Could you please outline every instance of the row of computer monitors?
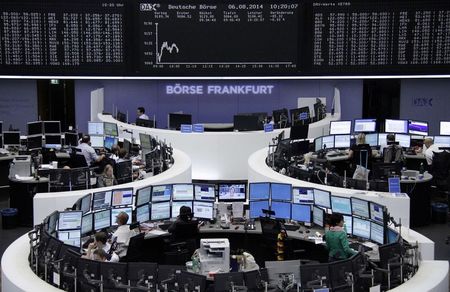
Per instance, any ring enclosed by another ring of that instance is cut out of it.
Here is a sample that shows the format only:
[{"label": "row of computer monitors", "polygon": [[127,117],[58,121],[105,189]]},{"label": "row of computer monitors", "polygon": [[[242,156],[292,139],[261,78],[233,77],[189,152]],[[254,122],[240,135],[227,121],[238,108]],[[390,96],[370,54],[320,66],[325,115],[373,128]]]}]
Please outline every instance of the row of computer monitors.
[{"label": "row of computer monitors", "polygon": [[[352,143],[352,135],[329,135],[319,137],[314,140],[314,147],[316,152],[322,149],[341,148],[350,148]],[[370,133],[365,135],[365,142],[373,147],[387,147],[387,136],[390,133]],[[411,135],[407,134],[395,134],[395,141],[402,147],[407,148],[411,147]],[[434,143],[438,144],[444,147],[450,147],[450,136],[429,136],[434,139]]]},{"label": "row of computer monitors", "polygon": [[[353,133],[366,132],[364,133],[376,132],[376,128],[377,123],[376,119],[356,119],[353,121],[349,120],[343,121],[331,121],[329,135],[352,134],[352,122],[353,124]],[[408,134],[428,136],[429,130],[428,122],[413,120],[403,120],[385,119],[384,131],[388,133]],[[440,135],[450,135],[450,121],[440,121]]]},{"label": "row of computer monitors", "polygon": [[[27,140],[22,143],[20,138],[21,134],[19,131],[5,131],[0,137],[0,148],[7,147],[7,146],[18,147],[25,144],[28,150],[36,150],[44,148],[60,149],[63,145],[61,134],[31,136],[27,136]],[[71,133],[67,132],[69,133],[64,133],[64,145],[69,146],[78,146],[78,133]]]}]

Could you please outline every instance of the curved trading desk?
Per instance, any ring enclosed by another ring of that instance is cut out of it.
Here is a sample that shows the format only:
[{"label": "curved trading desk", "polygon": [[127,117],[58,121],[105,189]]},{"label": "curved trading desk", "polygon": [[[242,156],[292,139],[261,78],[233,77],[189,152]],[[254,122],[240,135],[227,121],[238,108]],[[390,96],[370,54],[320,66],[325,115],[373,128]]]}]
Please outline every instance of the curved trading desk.
[{"label": "curved trading desk", "polygon": [[[119,137],[130,139],[132,135],[122,130],[128,130],[133,132],[133,137],[139,140],[139,133],[145,133],[156,137],[160,140],[166,140],[174,147],[183,151],[192,159],[192,175],[193,179],[213,180],[241,180],[247,177],[247,161],[250,155],[257,150],[267,146],[272,143],[272,138],[276,137],[280,132],[285,131],[285,137],[289,137],[291,128],[279,129],[267,133],[263,131],[237,132],[214,132],[192,133],[181,133],[180,131],[152,128],[147,128],[121,122],[116,120],[110,115],[98,114],[100,121],[115,123],[118,125],[119,133]],[[327,117],[319,121],[309,125],[309,137],[313,138],[328,133],[329,129],[330,121],[339,120],[340,114],[331,115],[327,113]]]}]

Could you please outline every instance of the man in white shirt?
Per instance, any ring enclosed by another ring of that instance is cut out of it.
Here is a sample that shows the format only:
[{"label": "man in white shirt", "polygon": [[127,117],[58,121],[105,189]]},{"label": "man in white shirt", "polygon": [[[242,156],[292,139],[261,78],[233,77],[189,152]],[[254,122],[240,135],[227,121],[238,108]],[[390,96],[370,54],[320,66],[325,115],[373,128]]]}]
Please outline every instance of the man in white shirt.
[{"label": "man in white shirt", "polygon": [[76,148],[80,149],[86,161],[87,165],[88,166],[89,166],[94,162],[99,162],[106,156],[102,155],[97,155],[94,149],[90,144],[90,136],[88,135],[84,135],[81,140],[81,141],[80,145]]},{"label": "man in white shirt", "polygon": [[423,149],[426,160],[428,165],[432,165],[433,158],[434,154],[434,152],[439,153],[437,152],[442,152],[442,150],[439,150],[440,145],[434,143],[433,139],[429,138],[425,138],[423,143],[424,145]]},{"label": "man in white shirt", "polygon": [[145,113],[145,108],[143,107],[138,107],[137,110],[137,115],[139,119],[149,120],[149,118]]},{"label": "man in white shirt", "polygon": [[125,212],[120,212],[116,217],[116,222],[118,226],[117,230],[113,233],[112,238],[113,242],[117,243],[118,248],[117,246],[116,253],[120,256],[118,257],[122,257],[126,256],[129,243],[131,237],[137,234],[134,230],[130,230],[128,223],[129,215]]}]

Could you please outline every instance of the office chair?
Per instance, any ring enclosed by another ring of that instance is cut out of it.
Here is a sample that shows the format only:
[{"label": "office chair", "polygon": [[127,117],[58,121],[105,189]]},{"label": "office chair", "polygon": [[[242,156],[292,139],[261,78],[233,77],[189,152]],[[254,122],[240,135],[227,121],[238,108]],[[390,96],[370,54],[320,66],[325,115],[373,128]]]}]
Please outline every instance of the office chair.
[{"label": "office chair", "polygon": [[403,158],[403,151],[401,146],[394,144],[393,144],[383,149],[383,160],[385,163],[398,162],[402,162]]},{"label": "office chair", "polygon": [[269,252],[264,255],[265,256],[264,260],[267,261],[276,260],[277,252],[277,238],[282,228],[281,223],[277,220],[267,217],[260,217],[260,221],[262,230],[263,240],[262,244]]},{"label": "office chair", "polygon": [[132,161],[130,160],[119,162],[114,164],[114,174],[117,180],[118,184],[129,183],[127,182],[132,182]]},{"label": "office chair", "polygon": [[126,254],[121,260],[121,261],[126,262],[137,262],[146,260],[145,250],[146,250],[145,244],[144,239],[145,241],[145,233],[140,233],[136,235],[131,237],[129,243]]},{"label": "office chair", "polygon": [[48,188],[49,192],[59,192],[70,191],[71,189],[70,183],[71,169],[53,169],[49,170],[49,175]]},{"label": "office chair", "polygon": [[174,243],[169,243],[165,252],[164,250],[164,263],[167,265],[185,265],[186,262],[189,261],[193,253],[189,250],[187,242],[176,242]]},{"label": "office chair", "polygon": [[79,167],[81,168],[71,169],[70,168],[71,189],[72,190],[78,190],[89,189],[90,187],[90,171],[89,167]]}]

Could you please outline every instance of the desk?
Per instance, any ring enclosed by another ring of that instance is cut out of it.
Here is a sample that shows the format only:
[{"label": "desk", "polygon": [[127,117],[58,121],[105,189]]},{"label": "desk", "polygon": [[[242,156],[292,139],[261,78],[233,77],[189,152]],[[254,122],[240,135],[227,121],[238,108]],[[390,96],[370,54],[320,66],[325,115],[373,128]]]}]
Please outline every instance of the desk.
[{"label": "desk", "polygon": [[9,179],[8,181],[9,171],[9,166],[12,161],[13,161],[14,157],[14,155],[8,155],[4,156],[0,156],[0,192],[4,192],[7,193],[9,185]]}]

